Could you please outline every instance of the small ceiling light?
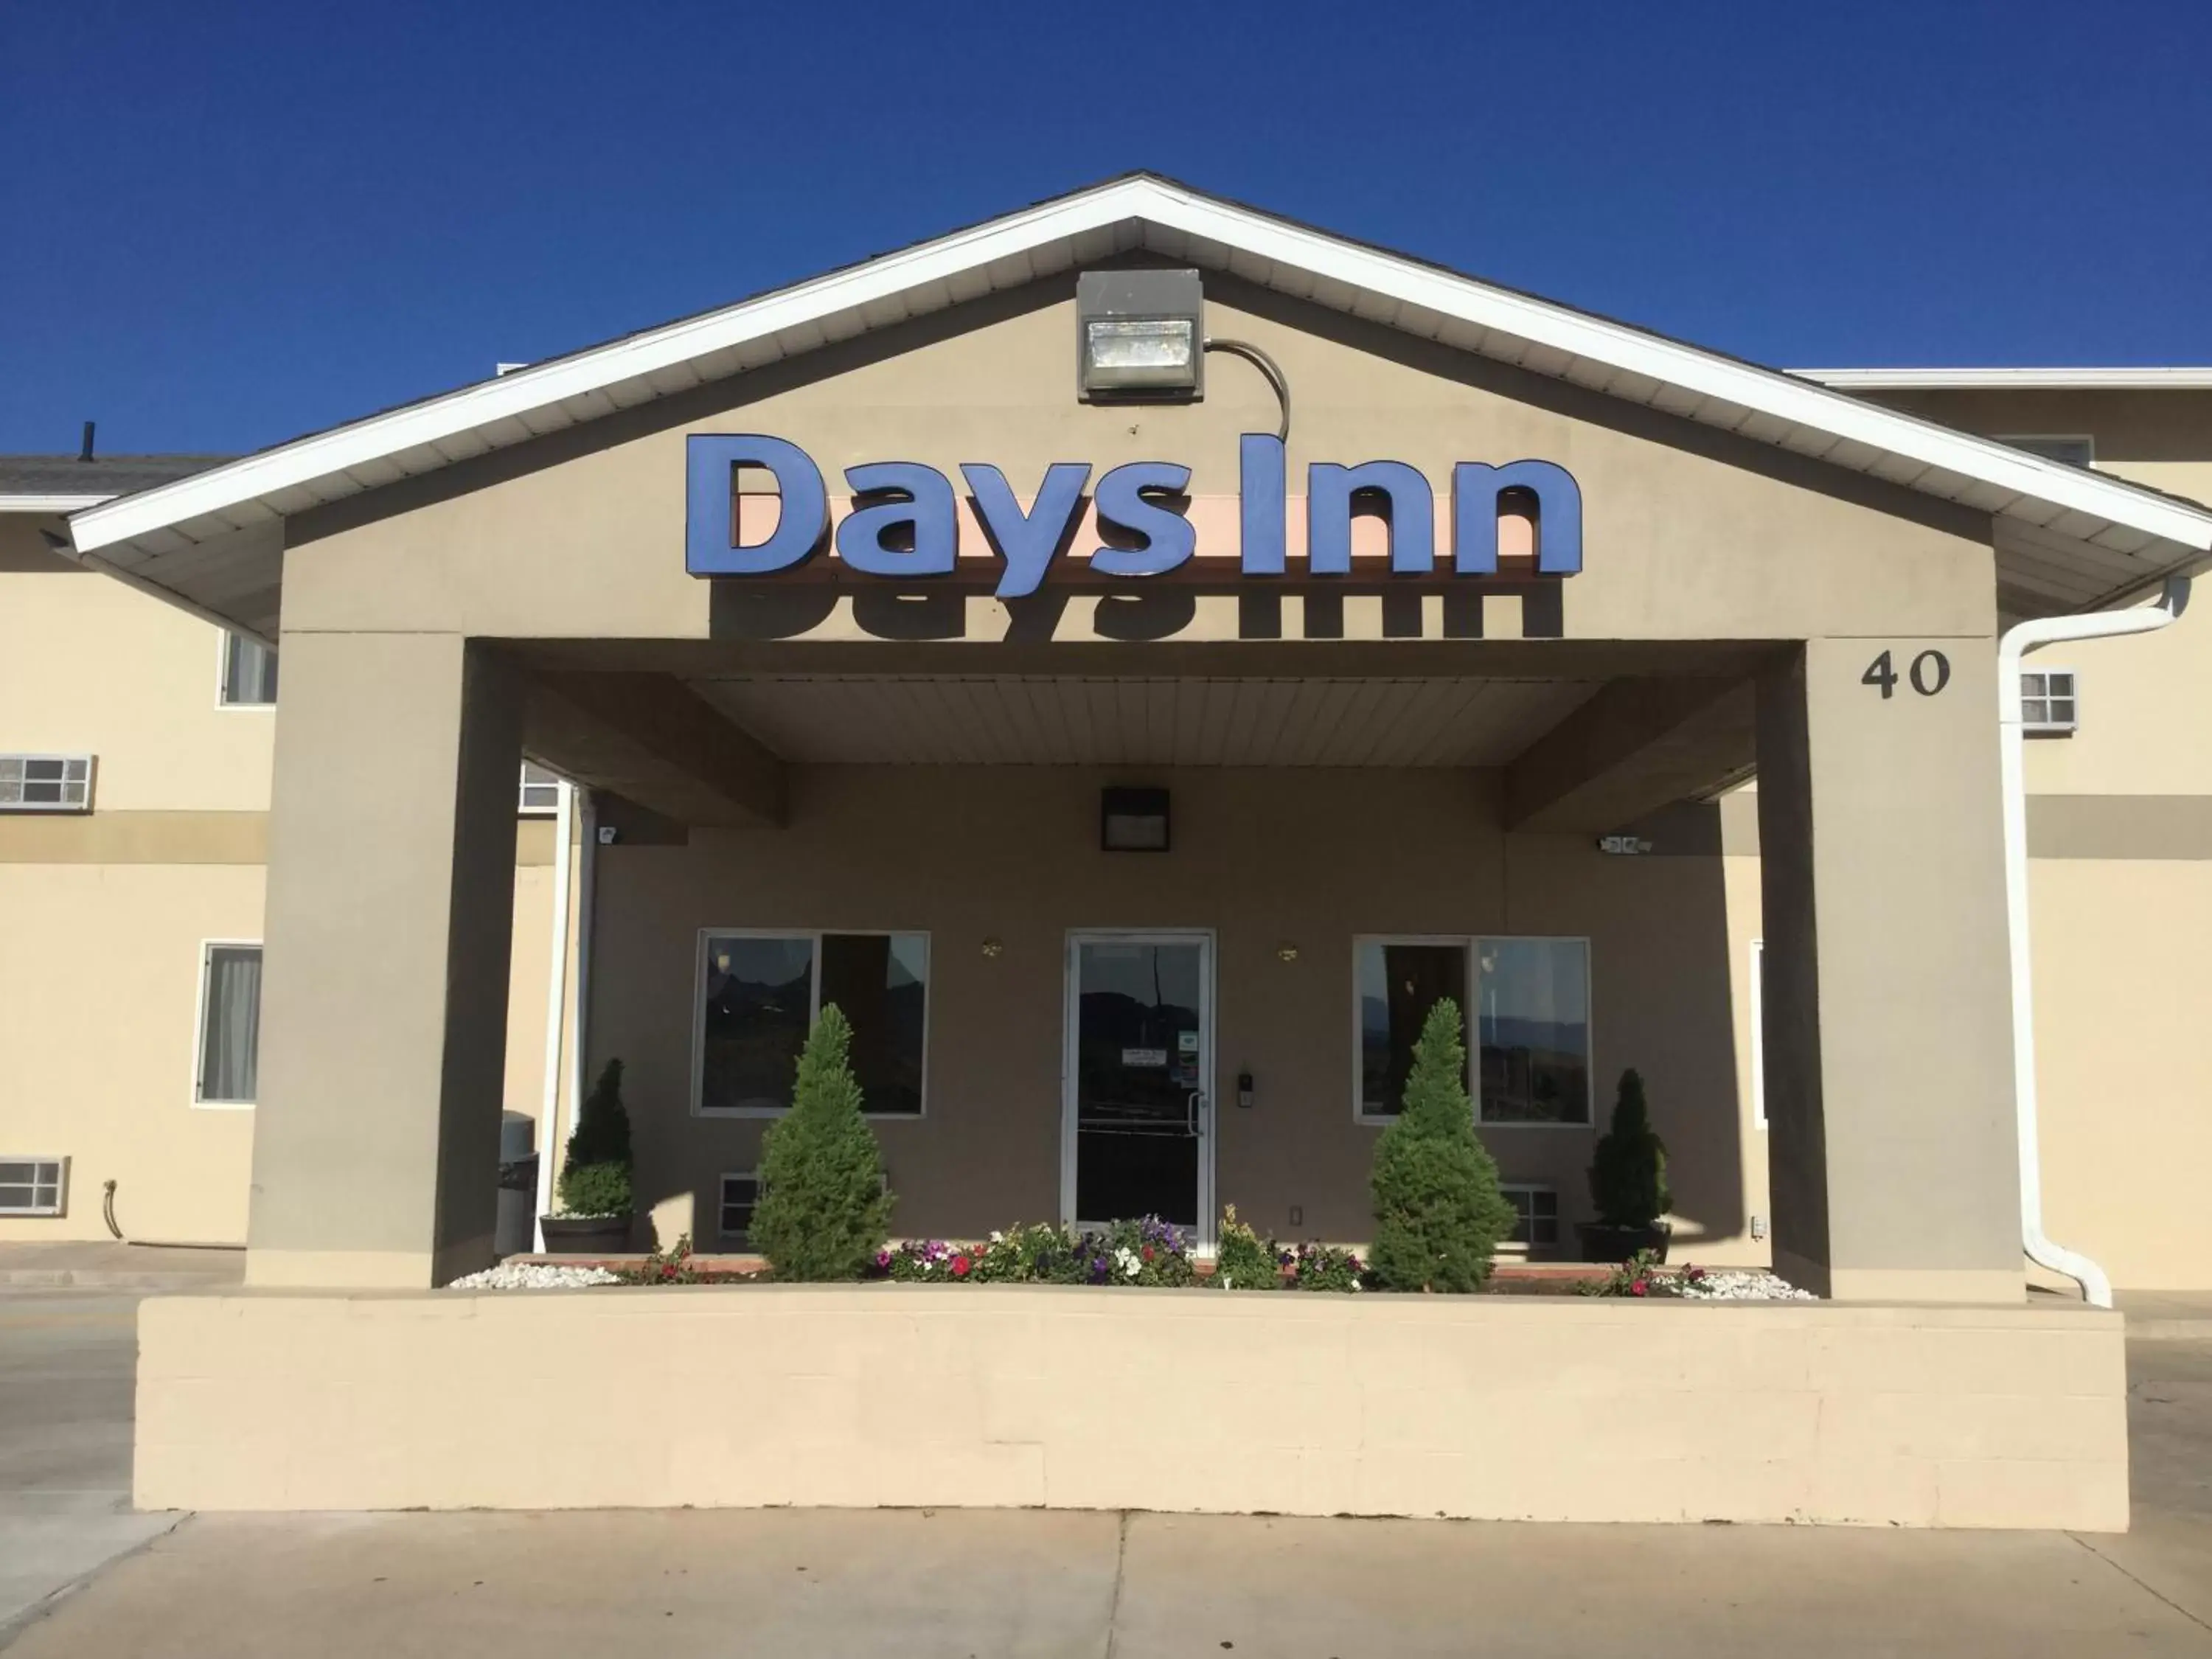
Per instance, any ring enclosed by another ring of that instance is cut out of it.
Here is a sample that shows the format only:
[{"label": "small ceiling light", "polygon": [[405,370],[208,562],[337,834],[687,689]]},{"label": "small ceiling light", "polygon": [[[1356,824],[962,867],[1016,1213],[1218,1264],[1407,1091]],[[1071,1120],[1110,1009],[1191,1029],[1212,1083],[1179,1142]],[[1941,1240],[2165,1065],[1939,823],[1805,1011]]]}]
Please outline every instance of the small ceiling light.
[{"label": "small ceiling light", "polygon": [[1169,792],[1159,788],[1108,787],[1102,792],[1102,849],[1107,851],[1168,851],[1170,844]]},{"label": "small ceiling light", "polygon": [[1002,940],[995,937],[983,939],[981,945],[981,954],[988,958],[995,958],[1002,955],[1005,948]]},{"label": "small ceiling light", "polygon": [[1085,272],[1079,277],[1079,398],[1083,402],[1194,402],[1203,397],[1203,293],[1198,270],[1133,270]]},{"label": "small ceiling light", "polygon": [[1276,951],[1279,959],[1285,963],[1292,963],[1297,960],[1299,954],[1298,947],[1295,944],[1285,943],[1278,945]]}]

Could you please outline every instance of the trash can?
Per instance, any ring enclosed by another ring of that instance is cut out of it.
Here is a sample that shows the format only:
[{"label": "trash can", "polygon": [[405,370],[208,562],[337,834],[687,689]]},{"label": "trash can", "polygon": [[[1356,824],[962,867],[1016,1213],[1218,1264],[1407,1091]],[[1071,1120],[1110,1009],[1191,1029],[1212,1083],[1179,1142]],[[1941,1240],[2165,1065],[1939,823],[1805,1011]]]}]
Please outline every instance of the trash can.
[{"label": "trash can", "polygon": [[538,1159],[535,1146],[535,1121],[525,1114],[507,1109],[502,1113],[494,1251],[501,1257],[531,1252],[534,1247]]}]

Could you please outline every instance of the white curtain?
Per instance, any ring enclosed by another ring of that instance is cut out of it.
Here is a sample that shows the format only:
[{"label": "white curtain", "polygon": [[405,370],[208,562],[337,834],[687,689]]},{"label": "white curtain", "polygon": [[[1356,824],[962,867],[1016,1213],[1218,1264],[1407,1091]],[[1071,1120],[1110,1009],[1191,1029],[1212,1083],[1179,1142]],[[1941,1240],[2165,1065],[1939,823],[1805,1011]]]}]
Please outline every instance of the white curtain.
[{"label": "white curtain", "polygon": [[203,1100],[249,1102],[257,1099],[258,1024],[263,953],[258,946],[217,946],[210,948],[205,1002],[200,1094]]}]

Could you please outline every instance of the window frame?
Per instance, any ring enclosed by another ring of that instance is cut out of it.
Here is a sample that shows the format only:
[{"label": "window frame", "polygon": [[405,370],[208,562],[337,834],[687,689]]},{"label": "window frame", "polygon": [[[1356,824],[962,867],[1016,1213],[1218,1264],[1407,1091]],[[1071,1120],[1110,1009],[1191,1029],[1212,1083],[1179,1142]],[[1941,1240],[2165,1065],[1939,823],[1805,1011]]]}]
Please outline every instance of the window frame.
[{"label": "window frame", "polygon": [[[549,818],[557,817],[559,810],[559,790],[568,781],[543,764],[526,758],[521,762],[518,775],[517,817],[530,818]],[[538,805],[529,803],[528,790],[549,787],[555,789],[555,800],[548,805]],[[527,771],[534,766],[547,775],[544,779],[531,779]]]},{"label": "window frame", "polygon": [[215,705],[218,710],[267,713],[276,709],[276,699],[273,696],[263,702],[241,702],[231,700],[228,695],[230,683],[229,660],[233,642],[254,646],[268,653],[273,660],[276,653],[274,649],[228,629],[218,630]]},{"label": "window frame", "polygon": [[912,936],[922,940],[924,962],[921,1107],[915,1113],[863,1111],[866,1121],[895,1123],[927,1121],[930,1103],[930,1042],[933,1000],[934,950],[932,932],[926,928],[867,927],[703,927],[697,931],[690,978],[692,1024],[690,1111],[692,1118],[774,1121],[787,1115],[791,1108],[726,1107],[709,1108],[703,1103],[705,998],[708,943],[710,939],[811,939],[809,1031],[820,1015],[823,941],[825,935]]},{"label": "window frame", "polygon": [[60,782],[67,787],[66,769],[70,763],[82,762],[85,769],[83,801],[80,802],[0,802],[0,814],[13,815],[80,816],[91,814],[95,808],[99,775],[98,756],[92,751],[33,751],[0,750],[0,758],[25,763],[56,762],[63,763],[65,774]]},{"label": "window frame", "polygon": [[[1499,1182],[1499,1192],[1510,1202],[1512,1194],[1517,1193],[1550,1196],[1553,1201],[1553,1214],[1548,1218],[1554,1228],[1554,1238],[1546,1244],[1534,1239],[1535,1215],[1532,1201],[1529,1216],[1530,1237],[1524,1245],[1520,1240],[1510,1238],[1503,1243],[1518,1245],[1528,1252],[1528,1258],[1533,1260],[1540,1250],[1556,1251],[1563,1248],[1565,1242],[1566,1212],[1561,1201],[1562,1194],[1557,1185],[1539,1181],[1503,1182]],[[1516,1208],[1516,1231],[1519,1212]]]},{"label": "window frame", "polygon": [[[752,1208],[756,1212],[763,1193],[763,1185],[759,1169],[723,1171],[718,1176],[716,1191],[716,1244],[724,1247],[740,1236],[729,1233],[723,1227],[723,1216],[731,1205],[727,1194],[727,1184],[732,1181],[750,1181],[753,1187]],[[751,1240],[750,1227],[743,1236],[744,1242],[738,1253],[756,1254],[758,1250]]]},{"label": "window frame", "polygon": [[24,1164],[33,1167],[33,1179],[27,1183],[34,1195],[39,1187],[46,1184],[37,1180],[37,1171],[40,1166],[53,1165],[57,1172],[52,1185],[56,1199],[52,1207],[42,1207],[34,1204],[21,1206],[0,1205],[0,1217],[13,1218],[63,1218],[67,1216],[70,1192],[70,1159],[69,1155],[0,1154],[0,1164]]},{"label": "window frame", "polygon": [[1462,1009],[1467,1068],[1466,1082],[1479,1129],[1592,1132],[1595,1127],[1597,1049],[1594,989],[1594,943],[1588,934],[1490,933],[1472,934],[1357,933],[1352,944],[1352,1105],[1355,1123],[1366,1127],[1386,1127],[1399,1120],[1396,1114],[1371,1114],[1365,1109],[1364,1062],[1364,1034],[1359,986],[1360,956],[1366,945],[1458,946],[1467,954],[1466,980],[1471,1001],[1480,990],[1480,947],[1486,942],[1579,943],[1584,953],[1585,1030],[1587,1041],[1585,1118],[1573,1122],[1486,1119],[1480,1083],[1480,1046],[1466,1008]]},{"label": "window frame", "polygon": [[[2078,671],[2069,667],[2023,667],[2020,671],[2022,682],[2018,690],[2021,728],[2025,735],[2052,737],[2073,737],[2080,730],[2081,696]],[[2072,718],[2063,722],[2049,717],[2051,705],[2063,700],[2073,709]],[[2027,713],[2030,701],[2040,702],[2045,710],[2045,719],[2032,720]],[[2066,680],[2067,689],[2063,697],[2051,690],[2050,681],[2061,676]],[[2042,679],[2044,690],[2032,696],[2026,688],[2031,674]]]},{"label": "window frame", "polygon": [[191,1033],[191,1104],[197,1109],[227,1111],[252,1111],[258,1105],[258,1033],[256,1060],[256,1100],[230,1100],[204,1097],[203,1090],[208,999],[214,952],[218,949],[252,949],[260,953],[265,981],[266,960],[264,941],[259,939],[210,938],[200,940],[198,980]]}]

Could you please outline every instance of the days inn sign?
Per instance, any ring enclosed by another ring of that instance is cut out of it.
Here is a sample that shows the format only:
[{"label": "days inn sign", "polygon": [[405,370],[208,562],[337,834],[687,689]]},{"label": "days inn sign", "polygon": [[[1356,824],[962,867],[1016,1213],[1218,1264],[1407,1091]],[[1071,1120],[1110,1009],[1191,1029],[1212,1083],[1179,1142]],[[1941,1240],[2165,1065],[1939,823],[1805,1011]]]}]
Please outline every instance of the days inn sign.
[{"label": "days inn sign", "polygon": [[[687,441],[686,566],[701,578],[766,578],[835,563],[872,576],[911,581],[975,576],[1007,599],[1036,593],[1057,559],[1109,581],[1211,574],[1249,579],[1434,576],[1447,538],[1451,576],[1572,575],[1582,568],[1582,495],[1574,477],[1558,464],[1537,459],[1455,465],[1443,513],[1425,476],[1401,461],[1310,465],[1302,514],[1291,512],[1283,441],[1266,433],[1240,438],[1239,495],[1229,501],[1188,496],[1189,467],[1149,460],[1115,466],[1093,482],[1088,463],[1053,463],[1025,501],[996,465],[963,462],[964,500],[946,474],[927,465],[886,460],[844,469],[849,497],[833,505],[819,466],[795,443],[767,434],[690,434]],[[744,471],[765,472],[770,489],[755,493],[739,487]],[[1522,544],[1501,553],[1501,522],[1513,526]]]}]

